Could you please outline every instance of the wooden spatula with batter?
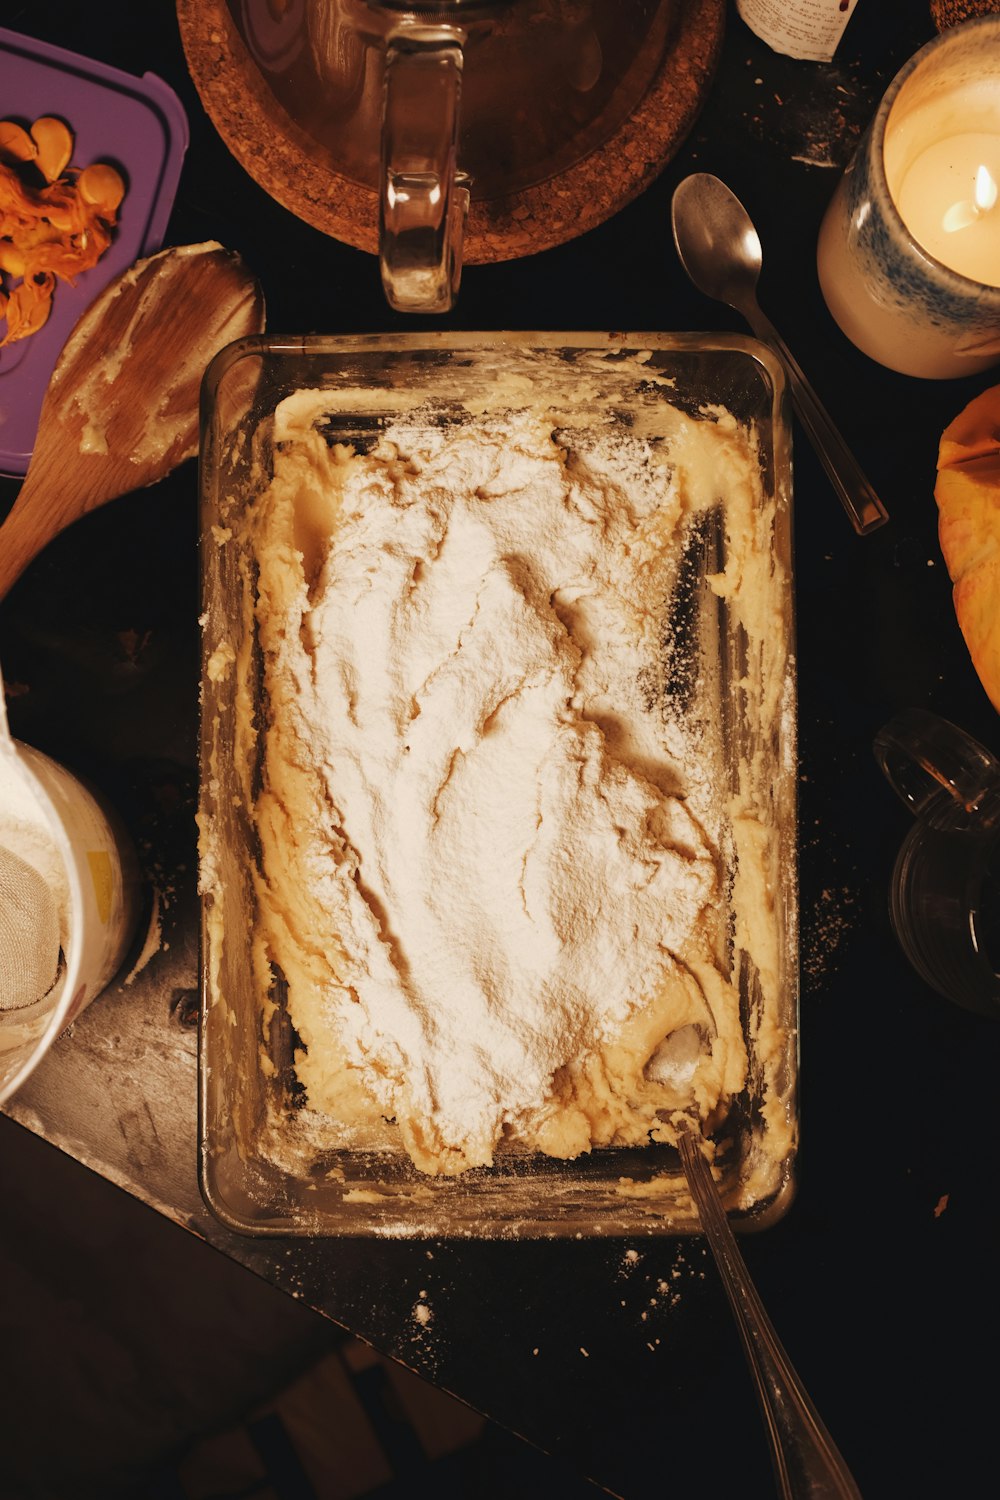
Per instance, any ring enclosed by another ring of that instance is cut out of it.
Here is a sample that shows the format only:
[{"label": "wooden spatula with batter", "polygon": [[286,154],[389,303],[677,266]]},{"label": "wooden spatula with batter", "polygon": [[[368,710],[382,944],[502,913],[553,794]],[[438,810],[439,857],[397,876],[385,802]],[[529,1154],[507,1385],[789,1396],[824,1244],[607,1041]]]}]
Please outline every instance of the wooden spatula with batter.
[{"label": "wooden spatula with batter", "polygon": [[19,495],[0,531],[0,599],[43,547],[75,520],[108,501],[159,480],[197,451],[199,391],[204,368],[218,350],[237,337],[263,331],[264,305],[260,287],[239,257],[214,242],[168,249],[135,264],[108,286],[77,323],[58,360],[42,408],[32,457]]}]

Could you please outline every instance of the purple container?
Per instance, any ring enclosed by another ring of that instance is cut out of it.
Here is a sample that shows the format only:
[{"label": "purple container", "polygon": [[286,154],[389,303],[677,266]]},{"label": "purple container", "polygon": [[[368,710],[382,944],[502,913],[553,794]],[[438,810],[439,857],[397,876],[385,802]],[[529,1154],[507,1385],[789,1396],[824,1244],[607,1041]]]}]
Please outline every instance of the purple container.
[{"label": "purple container", "polygon": [[189,138],[186,115],[175,91],[150,72],[139,78],[96,61],[0,28],[0,115],[27,126],[44,114],[64,119],[76,138],[72,164],[81,168],[100,160],[118,168],[127,185],[113,242],[96,266],[79,276],[75,285],[58,281],[48,322],[38,333],[0,350],[0,473],[23,477],[31,457],[40,410],[52,371],[63,346],[80,316],[106,286],[135,261],[161,248]]}]

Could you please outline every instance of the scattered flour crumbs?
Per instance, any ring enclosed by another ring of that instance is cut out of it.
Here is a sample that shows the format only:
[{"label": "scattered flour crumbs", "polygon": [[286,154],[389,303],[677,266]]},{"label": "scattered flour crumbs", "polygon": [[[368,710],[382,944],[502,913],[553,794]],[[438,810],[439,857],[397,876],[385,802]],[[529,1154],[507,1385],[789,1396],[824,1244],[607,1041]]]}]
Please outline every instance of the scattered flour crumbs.
[{"label": "scattered flour crumbs", "polygon": [[[671,1310],[679,1305],[692,1284],[704,1282],[710,1254],[704,1245],[678,1244],[665,1269],[662,1245],[649,1255],[632,1248],[626,1249],[615,1267],[609,1290],[616,1304],[634,1319],[634,1332],[649,1351],[655,1354],[668,1333]],[[439,1331],[436,1325],[436,1304],[441,1303],[444,1325],[457,1313],[451,1302],[455,1288],[446,1281],[433,1288],[421,1286],[411,1307],[412,1341],[419,1346],[423,1360],[436,1361],[435,1336]],[[565,1343],[536,1344],[529,1350],[534,1359],[552,1354],[563,1360],[569,1348]],[[593,1294],[581,1317],[586,1327],[586,1312],[592,1312],[599,1321],[605,1314],[601,1296]],[[581,1357],[591,1358],[591,1350],[585,1344],[574,1346]],[[427,1251],[428,1262],[434,1262],[434,1253]]]},{"label": "scattered flour crumbs", "polygon": [[[416,1166],[439,1175],[488,1164],[504,1138],[561,1158],[595,1146],[672,1139],[671,1113],[694,1106],[706,1118],[744,1083],[747,1061],[736,993],[723,956],[727,838],[742,809],[724,805],[718,744],[688,705],[707,685],[687,683],[681,709],[670,676],[675,645],[665,621],[685,565],[684,537],[725,498],[726,570],[712,581],[719,595],[740,593],[751,639],[784,638],[768,612],[775,566],[747,434],[725,413],[697,422],[672,409],[669,442],[617,429],[564,443],[547,413],[529,410],[448,425],[399,419],[366,453],[327,443],[320,429],[325,393],[299,391],[276,414],[274,475],[246,514],[257,571],[255,602],[267,719],[243,725],[247,742],[262,738],[262,777],[252,805],[260,844],[253,954],[262,994],[280,971],[301,1047],[296,1066],[311,1111],[337,1130],[391,1119]],[[769,872],[741,859],[744,905],[767,925]],[[764,848],[759,829],[750,829],[748,851]],[[432,1310],[420,1300],[413,1318],[427,1324]]]}]

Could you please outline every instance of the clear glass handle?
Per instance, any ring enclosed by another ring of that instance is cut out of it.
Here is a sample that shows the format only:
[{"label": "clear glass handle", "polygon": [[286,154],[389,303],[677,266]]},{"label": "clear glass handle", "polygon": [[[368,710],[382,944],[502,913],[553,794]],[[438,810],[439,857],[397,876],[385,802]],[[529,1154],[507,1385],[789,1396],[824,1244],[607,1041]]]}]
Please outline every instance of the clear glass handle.
[{"label": "clear glass handle", "polygon": [[388,302],[397,311],[431,313],[448,311],[455,303],[461,272],[464,225],[469,203],[468,179],[456,172],[463,58],[462,33],[453,28],[414,25],[398,28],[386,40],[379,234],[382,282]]},{"label": "clear glass handle", "polygon": [[1000,764],[990,752],[962,729],[929,711],[913,708],[899,712],[880,729],[874,740],[874,755],[884,775],[913,814],[940,829],[989,829],[1000,823]]}]

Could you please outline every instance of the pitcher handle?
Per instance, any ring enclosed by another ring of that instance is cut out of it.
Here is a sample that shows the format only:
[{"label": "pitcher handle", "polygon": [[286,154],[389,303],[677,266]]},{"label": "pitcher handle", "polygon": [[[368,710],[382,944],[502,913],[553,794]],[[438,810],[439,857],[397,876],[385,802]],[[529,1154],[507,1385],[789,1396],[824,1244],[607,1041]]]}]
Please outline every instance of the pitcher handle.
[{"label": "pitcher handle", "polygon": [[379,226],[380,268],[387,302],[399,312],[445,312],[454,305],[461,274],[464,227],[469,204],[469,179],[456,171],[464,35],[453,27],[411,25],[397,29],[386,41]]},{"label": "pitcher handle", "polygon": [[1000,761],[965,731],[930,711],[913,708],[899,712],[880,729],[873,743],[877,762],[890,784],[915,816],[926,819],[939,828],[988,828],[1000,822]]}]

